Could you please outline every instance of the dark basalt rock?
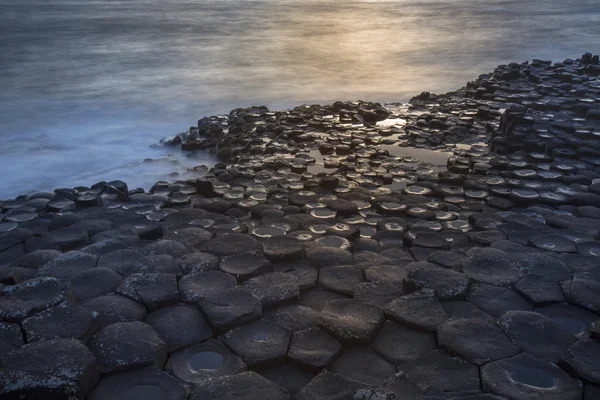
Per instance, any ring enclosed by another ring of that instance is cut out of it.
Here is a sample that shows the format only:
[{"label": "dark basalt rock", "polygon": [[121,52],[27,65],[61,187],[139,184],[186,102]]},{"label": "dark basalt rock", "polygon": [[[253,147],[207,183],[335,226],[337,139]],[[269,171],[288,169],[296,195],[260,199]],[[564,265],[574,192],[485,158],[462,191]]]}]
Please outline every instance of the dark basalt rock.
[{"label": "dark basalt rock", "polygon": [[480,365],[493,361],[513,356],[519,353],[519,348],[512,344],[508,337],[496,326],[492,322],[480,319],[467,319],[460,318],[447,321],[439,326],[437,332],[437,336],[439,345],[449,351],[450,353],[455,354],[476,365]]},{"label": "dark basalt rock", "polygon": [[465,274],[475,281],[501,286],[507,286],[515,283],[523,276],[523,272],[515,265],[515,261],[506,253],[495,249],[486,248],[476,250],[471,258],[466,261],[463,270]]},{"label": "dark basalt rock", "polygon": [[201,313],[196,307],[189,305],[176,305],[174,306],[162,308],[149,314],[144,322],[150,326],[157,332],[160,337],[167,345],[168,351],[172,353],[188,346],[205,340],[211,337],[213,333]]},{"label": "dark basalt rock", "polygon": [[439,302],[435,297],[434,291],[428,289],[401,297],[387,304],[384,309],[386,316],[402,324],[415,329],[429,331],[433,332],[443,322],[447,319],[447,315]]},{"label": "dark basalt rock", "polygon": [[243,360],[234,354],[218,340],[210,339],[204,342],[194,345],[171,355],[165,368],[170,373],[174,376],[183,381],[190,384],[199,384],[209,379],[233,375],[247,371],[247,367]]},{"label": "dark basalt rock", "polygon": [[324,305],[319,321],[319,325],[330,333],[346,346],[357,346],[361,344],[369,344],[375,336],[382,325],[384,320],[384,316],[382,311],[379,307],[361,302],[356,300],[330,300]]},{"label": "dark basalt rock", "polygon": [[445,311],[450,318],[457,318],[478,319],[486,321],[494,322],[496,320],[492,316],[484,312],[471,303],[466,301],[449,301],[441,303]]},{"label": "dark basalt rock", "polygon": [[346,379],[358,382],[367,385],[377,387],[386,379],[393,376],[396,372],[396,368],[382,357],[367,347],[360,347],[355,349],[345,350],[341,356],[334,361],[331,367],[331,372],[337,374]]},{"label": "dark basalt rock", "polygon": [[562,303],[536,308],[534,311],[551,318],[556,323],[560,325],[564,329],[574,335],[579,337],[583,336],[587,336],[588,325],[597,319],[597,315],[578,307]]},{"label": "dark basalt rock", "polygon": [[482,367],[481,372],[482,386],[485,391],[517,400],[560,400],[572,400],[581,399],[583,394],[582,386],[580,382],[572,378],[568,374],[552,363],[527,354],[521,354],[507,359],[492,362]]},{"label": "dark basalt rock", "polygon": [[342,353],[342,345],[325,331],[317,327],[313,327],[294,332],[290,344],[288,354],[288,362],[298,367],[315,373],[329,367],[333,361]]},{"label": "dark basalt rock", "polygon": [[132,322],[119,322],[108,326],[99,331],[90,341],[89,347],[97,361],[100,372],[104,374],[112,374],[152,365],[162,368],[167,359],[167,346],[161,339],[153,328],[146,324],[138,321]]},{"label": "dark basalt rock", "polygon": [[0,365],[4,364],[5,357],[11,352],[22,346],[24,344],[24,340],[23,335],[21,331],[21,327],[16,323],[12,323],[0,322]]},{"label": "dark basalt rock", "polygon": [[316,326],[318,325],[319,312],[308,306],[300,304],[292,304],[274,308],[264,311],[264,318],[281,326],[289,330],[294,331]]},{"label": "dark basalt rock", "polygon": [[333,291],[348,295],[352,295],[355,287],[357,285],[364,281],[363,275],[363,271],[358,268],[351,266],[336,266],[332,267],[322,268],[319,273],[319,277],[318,282],[320,286]]},{"label": "dark basalt rock", "polygon": [[464,298],[469,288],[470,280],[465,274],[444,268],[432,268],[430,269],[419,269],[411,271],[404,280],[404,285],[411,291],[427,288],[434,290],[439,300],[443,301]]},{"label": "dark basalt rock", "polygon": [[294,367],[294,366],[285,363],[284,365],[266,370],[262,371],[260,374],[265,378],[274,383],[278,386],[288,391],[292,399],[295,398],[296,394],[314,378],[314,374]]},{"label": "dark basalt rock", "polygon": [[93,268],[81,272],[71,279],[71,285],[73,293],[77,302],[84,302],[92,298],[115,292],[123,280],[122,276],[110,269],[106,268]]},{"label": "dark basalt rock", "polygon": [[6,289],[3,296],[0,296],[0,319],[11,322],[18,322],[34,314],[66,301],[74,301],[69,283],[52,277],[42,277],[25,281],[19,284]]},{"label": "dark basalt rock", "polygon": [[214,294],[217,294],[223,291],[237,286],[237,281],[232,275],[219,271],[208,271],[206,272],[200,272],[182,277],[179,281],[178,284],[180,296],[182,301],[188,303],[195,303],[202,299]]},{"label": "dark basalt rock", "polygon": [[252,277],[260,275],[267,272],[271,272],[273,268],[271,264],[260,251],[252,251],[251,252],[241,253],[222,257],[220,264],[220,269],[224,272],[231,274],[240,282],[244,281]]},{"label": "dark basalt rock", "polygon": [[352,254],[347,250],[339,248],[329,247],[317,247],[306,252],[306,261],[318,268],[347,265],[351,265],[353,263]]},{"label": "dark basalt rock", "polygon": [[42,239],[59,246],[64,251],[70,251],[82,246],[89,241],[88,232],[82,228],[76,228],[68,227],[54,230],[42,235]]},{"label": "dark basalt rock", "polygon": [[263,243],[264,254],[266,258],[273,262],[298,260],[303,258],[305,253],[305,246],[303,242],[292,237],[284,235],[270,238],[264,241]]},{"label": "dark basalt rock", "polygon": [[229,233],[210,240],[203,245],[202,244],[201,250],[221,257],[247,252],[262,251],[262,245],[255,239],[247,235],[233,233]]},{"label": "dark basalt rock", "polygon": [[273,264],[274,271],[289,274],[297,278],[300,291],[306,291],[315,287],[319,273],[318,269],[307,262],[303,261],[297,261],[295,262],[285,262]]},{"label": "dark basalt rock", "polygon": [[54,340],[47,340],[25,345],[8,355],[0,372],[0,398],[48,398],[44,394],[58,396],[68,394],[72,397],[61,397],[84,399],[99,381],[100,377],[93,354],[79,340],[69,339],[58,339]]},{"label": "dark basalt rock", "polygon": [[573,375],[581,378],[586,382],[590,382],[597,385],[600,384],[600,344],[597,340],[586,339],[575,342],[560,358],[560,365]]},{"label": "dark basalt rock", "polygon": [[232,376],[213,379],[196,386],[190,395],[189,400],[228,400],[232,399],[245,400],[290,400],[290,395],[286,390],[278,386],[254,372],[245,372]]},{"label": "dark basalt rock", "polygon": [[384,282],[364,282],[354,287],[353,298],[360,301],[378,306],[383,308],[388,303],[393,300],[406,294],[400,285],[395,284],[391,282]]},{"label": "dark basalt rock", "polygon": [[565,302],[565,299],[559,284],[556,282],[543,276],[535,275],[527,275],[518,282],[515,286],[515,290],[528,301],[536,306],[540,306],[555,303]]},{"label": "dark basalt rock", "polygon": [[380,331],[371,344],[371,348],[390,362],[396,365],[400,365],[407,361],[413,360],[426,353],[435,350],[436,346],[435,335],[407,328],[393,321],[387,320]]},{"label": "dark basalt rock", "polygon": [[178,258],[184,256],[192,251],[185,245],[179,242],[172,240],[160,240],[155,242],[148,245],[141,250],[142,254],[147,256],[156,255],[168,255],[174,258]]},{"label": "dark basalt rock", "polygon": [[140,321],[144,320],[147,314],[146,308],[142,305],[126,297],[115,295],[107,295],[94,298],[86,302],[81,304],[81,306],[98,313],[97,321],[103,326],[107,326],[119,322],[136,321]]},{"label": "dark basalt rock", "polygon": [[219,265],[220,261],[219,257],[209,253],[191,253],[193,254],[188,254],[176,260],[176,263],[181,271],[183,275],[193,274],[198,272],[215,271],[219,269]]},{"label": "dark basalt rock", "polygon": [[208,294],[205,298],[201,299],[198,303],[203,313],[212,329],[219,332],[227,330],[250,322],[258,319],[262,317],[262,309],[260,300],[254,296],[250,290],[242,287],[235,287],[233,288]]},{"label": "dark basalt rock", "polygon": [[411,381],[415,383],[422,391],[430,387],[434,387],[446,392],[459,392],[467,394],[472,394],[480,392],[480,381],[478,368],[474,365],[458,357],[453,357],[441,349],[425,354],[418,358],[402,365],[401,369]]},{"label": "dark basalt rock", "polygon": [[471,286],[466,300],[493,317],[499,317],[507,311],[516,310],[520,310],[529,311],[533,309],[532,305],[526,301],[523,297],[519,296],[515,291],[509,288],[484,284],[475,284]]},{"label": "dark basalt rock", "polygon": [[324,370],[311,381],[310,383],[300,390],[296,396],[296,400],[303,400],[350,399],[354,399],[357,392],[366,388],[368,386],[355,381],[345,379],[338,375]]},{"label": "dark basalt rock", "polygon": [[63,253],[57,250],[37,250],[24,255],[17,260],[12,266],[23,268],[27,268],[38,269],[44,265],[55,259]]},{"label": "dark basalt rock", "polygon": [[89,396],[89,400],[124,400],[141,398],[148,399],[154,399],[185,400],[188,392],[187,388],[178,380],[154,366],[144,368],[106,377],[100,382]]},{"label": "dark basalt rock", "polygon": [[274,367],[283,364],[285,361],[289,344],[291,337],[291,333],[287,330],[271,322],[264,320],[260,320],[235,328],[219,337],[230,349],[244,360],[249,367],[254,369]]},{"label": "dark basalt rock", "polygon": [[29,343],[43,340],[58,339],[77,339],[86,344],[101,326],[97,321],[97,313],[82,307],[62,304],[55,307],[50,308],[24,320],[22,326]]},{"label": "dark basalt rock", "polygon": [[577,305],[597,314],[600,313],[600,279],[589,273],[585,273],[581,274],[576,274],[572,280],[562,282],[561,286],[566,299],[570,303]]},{"label": "dark basalt rock", "polygon": [[145,274],[133,274],[124,279],[117,289],[118,293],[144,305],[150,310],[154,310],[179,303],[180,301],[176,278],[174,274],[150,273]]},{"label": "dark basalt rock", "polygon": [[38,271],[38,275],[43,276],[53,276],[59,278],[71,278],[83,271],[96,267],[98,259],[98,256],[91,254],[78,251],[71,251],[62,254],[46,264],[43,265]]},{"label": "dark basalt rock", "polygon": [[299,300],[300,292],[298,284],[298,279],[292,275],[280,272],[270,272],[247,280],[244,284],[244,287],[248,288],[252,293],[256,297],[261,301],[263,308],[269,308]]}]

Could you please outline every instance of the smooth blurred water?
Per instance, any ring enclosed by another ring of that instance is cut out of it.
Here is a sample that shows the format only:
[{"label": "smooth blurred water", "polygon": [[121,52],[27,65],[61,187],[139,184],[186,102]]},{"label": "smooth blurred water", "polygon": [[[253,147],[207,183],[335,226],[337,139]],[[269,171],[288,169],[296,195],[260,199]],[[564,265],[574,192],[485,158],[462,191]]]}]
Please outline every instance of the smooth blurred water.
[{"label": "smooth blurred water", "polygon": [[168,178],[167,173],[212,160],[188,159],[177,151],[167,160],[142,164],[143,159],[164,156],[168,150],[148,148],[162,137],[183,131],[202,116],[225,112],[235,107],[260,104],[282,109],[304,103],[322,103],[340,100],[404,101],[423,90],[442,92],[452,90],[499,64],[536,58],[559,60],[598,50],[600,7],[598,0],[455,0],[451,1],[413,0],[216,0],[0,0],[0,199],[27,192],[121,178],[131,185],[148,187],[156,180]]}]

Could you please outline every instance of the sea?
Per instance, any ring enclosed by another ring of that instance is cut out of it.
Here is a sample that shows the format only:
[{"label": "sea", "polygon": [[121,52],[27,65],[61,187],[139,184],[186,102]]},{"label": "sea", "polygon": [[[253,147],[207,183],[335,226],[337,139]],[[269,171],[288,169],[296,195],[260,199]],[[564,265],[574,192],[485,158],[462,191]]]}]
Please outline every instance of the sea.
[{"label": "sea", "polygon": [[442,92],[453,90],[500,64],[537,58],[557,61],[581,56],[585,51],[600,53],[600,3],[596,0],[164,0],[0,0],[0,199],[57,188],[91,184],[103,180],[123,179],[132,188],[149,188],[155,181],[180,179],[192,176],[191,167],[216,163],[209,154],[199,153],[191,155],[159,145],[161,138],[183,132],[204,116],[230,112],[232,108],[263,104],[272,109],[285,109],[299,105],[357,99],[382,102],[404,102],[421,91]]}]

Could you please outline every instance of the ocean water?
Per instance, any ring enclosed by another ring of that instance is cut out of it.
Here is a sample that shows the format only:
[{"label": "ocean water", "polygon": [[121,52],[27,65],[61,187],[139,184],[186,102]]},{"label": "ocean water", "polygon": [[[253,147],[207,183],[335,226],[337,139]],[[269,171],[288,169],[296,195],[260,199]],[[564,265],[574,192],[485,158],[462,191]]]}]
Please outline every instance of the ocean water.
[{"label": "ocean water", "polygon": [[151,147],[162,137],[184,131],[202,116],[228,112],[231,108],[262,103],[277,110],[305,103],[323,103],[339,100],[405,101],[421,91],[445,92],[463,86],[465,82],[501,63],[539,58],[553,60],[578,57],[586,51],[599,52],[600,6],[597,0],[243,0],[0,0],[0,199],[23,193],[77,185],[90,185],[100,180],[123,179],[132,187],[148,187],[159,179],[178,179],[168,174],[174,171],[184,176],[188,167],[215,162],[207,154],[190,158],[176,150]]}]

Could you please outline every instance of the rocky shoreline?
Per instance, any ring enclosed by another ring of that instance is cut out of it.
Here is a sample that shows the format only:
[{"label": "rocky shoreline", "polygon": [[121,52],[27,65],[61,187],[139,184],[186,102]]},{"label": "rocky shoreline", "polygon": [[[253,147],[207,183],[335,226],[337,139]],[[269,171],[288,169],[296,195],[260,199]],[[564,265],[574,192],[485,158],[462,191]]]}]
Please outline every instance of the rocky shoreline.
[{"label": "rocky shoreline", "polygon": [[273,112],[262,106],[235,110],[228,115],[203,118],[185,134],[165,141],[186,151],[212,151],[222,162],[197,179],[157,183],[150,191],[130,190],[124,182],[115,181],[0,201],[0,399],[226,399],[295,400],[348,399],[590,400],[600,398],[600,78],[598,56],[587,55],[555,64],[543,61],[503,65],[454,92],[441,95],[422,93],[406,105],[350,102]]}]

